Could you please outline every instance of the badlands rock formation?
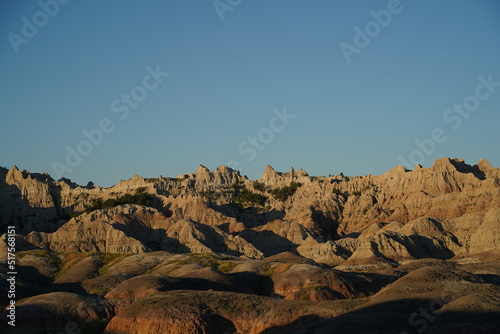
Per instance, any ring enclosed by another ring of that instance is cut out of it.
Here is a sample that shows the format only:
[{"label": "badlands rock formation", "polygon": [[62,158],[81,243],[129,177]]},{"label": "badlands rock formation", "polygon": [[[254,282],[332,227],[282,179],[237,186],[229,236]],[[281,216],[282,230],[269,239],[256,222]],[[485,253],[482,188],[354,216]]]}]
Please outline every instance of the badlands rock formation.
[{"label": "badlands rock formation", "polygon": [[[196,172],[173,177],[146,178],[136,175],[112,187],[80,186],[66,179],[55,181],[47,174],[0,168],[0,222],[3,234],[8,225],[16,225],[16,311],[18,323],[15,329],[0,321],[0,332],[25,333],[200,333],[204,334],[235,333],[265,334],[278,333],[500,333],[500,170],[483,160],[471,167],[461,160],[444,158],[436,161],[431,168],[416,167],[412,172],[400,166],[378,176],[310,176],[302,170],[281,173],[268,166],[259,180],[250,180],[224,165],[212,172],[201,165]],[[8,315],[6,247],[4,234],[1,238],[0,305],[4,311],[2,319]]]},{"label": "badlands rock formation", "polygon": [[[224,165],[212,172],[202,165],[193,174],[182,174],[174,178],[143,178],[137,175],[110,188],[97,187],[90,183],[85,187],[79,186],[66,179],[55,181],[47,174],[33,174],[14,167],[10,170],[0,168],[0,216],[2,228],[15,223],[21,244],[25,249],[43,248],[58,251],[133,253],[154,251],[207,253],[212,252],[259,258],[289,251],[328,265],[361,265],[431,257],[443,259],[477,257],[496,257],[499,248],[500,192],[500,169],[492,167],[485,159],[472,167],[457,159],[441,158],[429,169],[417,166],[413,172],[398,166],[382,175],[357,177],[333,176],[310,176],[303,170],[280,173],[268,165],[260,180],[252,181]],[[139,192],[147,193],[152,199],[147,206],[128,203],[91,210],[96,201],[116,200],[125,195]]]}]

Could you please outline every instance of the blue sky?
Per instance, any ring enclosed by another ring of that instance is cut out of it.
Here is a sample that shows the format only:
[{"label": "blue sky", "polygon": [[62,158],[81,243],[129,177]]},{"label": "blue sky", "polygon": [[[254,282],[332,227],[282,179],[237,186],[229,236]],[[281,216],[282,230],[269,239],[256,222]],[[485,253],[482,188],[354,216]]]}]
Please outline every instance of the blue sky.
[{"label": "blue sky", "polygon": [[[350,175],[380,174],[405,161],[430,167],[435,159],[445,156],[461,158],[472,165],[483,158],[500,167],[500,87],[480,88],[482,99],[474,97],[481,77],[500,83],[500,3],[496,1],[409,0],[393,1],[309,1],[219,0],[219,14],[211,1],[74,1],[54,7],[55,0],[41,0],[53,17],[45,13],[39,1],[3,2],[0,6],[0,166],[16,166],[35,172],[48,172],[55,178],[63,176],[82,184],[91,180],[99,185],[110,186],[137,173],[146,177],[171,176],[194,171],[202,164],[213,170],[221,164],[237,163],[242,172],[253,179],[259,178],[267,163],[285,172],[292,166],[305,169],[311,175],[345,174]],[[125,107],[122,97],[133,92],[141,98],[124,119],[110,106],[118,99],[116,106]],[[109,120],[114,131],[95,137],[95,146],[81,132],[96,130],[103,119]],[[146,91],[142,80],[157,67],[170,75],[155,82],[151,76],[145,80],[152,89]],[[72,168],[66,161],[69,147],[77,153],[78,144],[85,154]],[[467,100],[470,110],[467,117],[445,111]],[[391,20],[384,26],[376,21],[371,11],[390,14]],[[356,44],[356,26],[363,32],[370,40],[368,45]],[[348,62],[341,48],[341,42],[357,48]],[[274,118],[285,109],[291,117],[284,122]],[[435,129],[442,129],[438,142],[431,136]],[[31,23],[38,31],[28,31]],[[249,136],[258,142],[252,145]]]}]

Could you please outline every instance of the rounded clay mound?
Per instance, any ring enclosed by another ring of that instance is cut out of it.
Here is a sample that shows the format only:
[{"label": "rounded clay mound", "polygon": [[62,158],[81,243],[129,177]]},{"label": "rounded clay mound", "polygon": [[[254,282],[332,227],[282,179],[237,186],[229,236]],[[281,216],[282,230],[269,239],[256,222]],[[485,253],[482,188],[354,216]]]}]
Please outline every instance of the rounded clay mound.
[{"label": "rounded clay mound", "polygon": [[163,275],[155,274],[146,274],[140,276],[134,277],[124,281],[109,292],[104,297],[107,299],[121,299],[119,298],[135,299],[147,297],[164,291],[180,289],[186,289],[190,288],[189,284],[182,284],[181,280]]}]

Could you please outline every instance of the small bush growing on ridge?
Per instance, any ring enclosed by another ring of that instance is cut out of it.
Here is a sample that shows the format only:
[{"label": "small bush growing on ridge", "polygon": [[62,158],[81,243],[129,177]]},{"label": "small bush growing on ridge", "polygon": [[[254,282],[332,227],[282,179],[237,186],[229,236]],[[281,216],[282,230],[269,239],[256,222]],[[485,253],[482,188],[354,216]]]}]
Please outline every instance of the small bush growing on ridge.
[{"label": "small bush growing on ridge", "polygon": [[237,203],[244,204],[250,204],[264,206],[266,199],[267,201],[267,197],[259,194],[254,193],[245,188],[240,193],[235,199]]},{"label": "small bush growing on ridge", "polygon": [[290,186],[286,186],[281,188],[277,188],[272,190],[271,193],[275,199],[285,201],[288,197],[293,195],[296,191],[302,184],[297,182],[292,182],[291,181]]}]

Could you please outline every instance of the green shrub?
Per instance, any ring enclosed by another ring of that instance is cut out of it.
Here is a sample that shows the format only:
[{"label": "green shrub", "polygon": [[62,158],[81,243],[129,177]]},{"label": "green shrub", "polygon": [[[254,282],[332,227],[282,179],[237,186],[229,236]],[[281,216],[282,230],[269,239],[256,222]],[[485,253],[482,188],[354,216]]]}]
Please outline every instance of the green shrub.
[{"label": "green shrub", "polygon": [[218,263],[218,267],[217,269],[221,272],[226,274],[230,272],[236,267],[237,263],[229,261],[225,260],[227,261],[219,261]]},{"label": "green shrub", "polygon": [[253,188],[258,191],[265,191],[265,184],[260,182],[256,182],[254,183],[253,184]]},{"label": "green shrub", "polygon": [[126,194],[118,198],[112,199],[108,199],[104,200],[104,201],[100,198],[94,200],[90,206],[86,206],[85,212],[91,212],[95,210],[115,207],[120,205],[129,204],[134,204],[147,206],[151,206],[152,202],[154,198],[153,196],[146,193],[142,190],[139,193],[137,190],[142,189],[138,187],[135,194]]},{"label": "green shrub", "polygon": [[207,268],[215,269],[227,274],[238,264],[232,261],[230,257],[222,256],[214,256],[213,254],[205,253],[190,253],[183,259],[172,263],[176,263],[179,265],[184,265],[194,263],[199,263],[202,267]]},{"label": "green shrub", "polygon": [[235,199],[237,203],[244,204],[250,204],[263,206],[268,198],[266,196],[254,193],[245,188],[239,194]]},{"label": "green shrub", "polygon": [[210,201],[211,201],[217,197],[216,195],[217,195],[215,191],[211,190],[206,190],[208,191],[199,191],[199,196],[202,197],[206,198]]},{"label": "green shrub", "polygon": [[296,191],[302,184],[297,182],[292,182],[291,181],[290,186],[286,186],[281,188],[277,188],[272,190],[271,193],[275,199],[279,200],[284,201],[289,197],[293,195]]}]

